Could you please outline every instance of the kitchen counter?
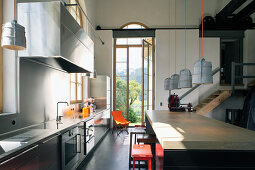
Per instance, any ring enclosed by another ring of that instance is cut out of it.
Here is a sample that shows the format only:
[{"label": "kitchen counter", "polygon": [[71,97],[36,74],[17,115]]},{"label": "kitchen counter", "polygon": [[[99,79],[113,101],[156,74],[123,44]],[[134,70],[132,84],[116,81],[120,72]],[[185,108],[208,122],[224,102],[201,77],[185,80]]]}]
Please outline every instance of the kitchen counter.
[{"label": "kitchen counter", "polygon": [[53,120],[46,122],[21,129],[6,133],[2,135],[0,135],[0,162],[6,159],[14,154],[19,151],[21,151],[35,145],[41,141],[45,139],[55,135],[59,135],[63,133],[69,129],[75,126],[79,123],[81,122],[85,122],[101,113],[108,109],[98,109],[97,111],[92,114],[88,117],[84,119],[78,119],[62,118],[61,123],[57,123],[56,120]]},{"label": "kitchen counter", "polygon": [[192,113],[188,112],[172,112],[164,110],[151,110],[146,112],[146,123],[147,129],[152,129],[154,132],[164,152],[164,156],[160,163],[163,164],[164,169],[186,167],[183,169],[201,168],[212,167],[216,169],[221,168],[240,167],[241,169],[250,168],[255,168],[255,163],[252,158],[255,157],[255,132],[253,131],[242,128],[222,122]]},{"label": "kitchen counter", "polygon": [[155,133],[160,143],[164,149],[216,149],[243,150],[255,150],[255,132],[212,119],[193,113],[187,112],[179,112],[159,111],[153,110],[155,111],[147,111],[147,117],[150,122]]}]

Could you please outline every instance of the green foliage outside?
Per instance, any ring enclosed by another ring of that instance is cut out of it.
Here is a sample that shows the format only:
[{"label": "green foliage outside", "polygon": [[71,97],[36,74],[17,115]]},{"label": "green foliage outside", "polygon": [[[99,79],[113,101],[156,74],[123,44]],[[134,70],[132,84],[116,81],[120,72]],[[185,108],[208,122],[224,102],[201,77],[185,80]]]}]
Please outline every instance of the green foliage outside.
[{"label": "green foliage outside", "polygon": [[139,119],[136,113],[132,107],[129,107],[129,120],[131,123],[135,123],[139,121]]},{"label": "green foliage outside", "polygon": [[[129,120],[131,123],[135,123],[139,121],[139,118],[136,111],[137,109],[132,107],[135,103],[139,103],[138,101],[141,94],[141,84],[140,84],[134,80],[130,80],[132,81],[129,81]],[[117,109],[123,111],[121,112],[125,113],[125,107],[121,107],[124,105],[126,104],[127,96],[126,92],[127,88],[127,84],[126,81],[118,77],[117,76],[116,83],[116,92],[117,90],[116,97],[116,103]],[[119,105],[123,105],[121,106]]]}]

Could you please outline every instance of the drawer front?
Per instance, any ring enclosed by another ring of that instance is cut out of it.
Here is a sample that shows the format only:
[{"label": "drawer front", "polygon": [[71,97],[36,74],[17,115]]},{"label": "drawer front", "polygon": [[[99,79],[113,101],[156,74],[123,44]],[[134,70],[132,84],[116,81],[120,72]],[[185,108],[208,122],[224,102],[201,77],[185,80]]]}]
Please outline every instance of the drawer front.
[{"label": "drawer front", "polygon": [[96,138],[92,137],[86,144],[86,154],[88,154],[94,146],[94,139]]},{"label": "drawer front", "polygon": [[87,143],[88,140],[90,140],[90,138],[94,136],[94,119],[92,119],[86,122],[86,139],[85,137]]}]

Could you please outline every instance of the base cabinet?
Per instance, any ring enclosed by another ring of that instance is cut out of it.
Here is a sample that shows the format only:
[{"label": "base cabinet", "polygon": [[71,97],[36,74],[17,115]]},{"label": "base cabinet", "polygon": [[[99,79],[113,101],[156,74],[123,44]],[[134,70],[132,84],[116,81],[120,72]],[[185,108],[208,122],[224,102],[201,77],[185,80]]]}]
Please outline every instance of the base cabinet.
[{"label": "base cabinet", "polygon": [[35,170],[39,169],[39,146],[37,145],[33,147],[29,149],[28,149],[25,151],[16,155],[5,161],[0,164],[0,170],[11,170],[18,169],[31,170]]},{"label": "base cabinet", "polygon": [[108,109],[104,111],[96,116],[95,115],[94,121],[95,119],[95,128],[94,126],[95,132],[95,144],[97,144],[104,135],[106,132],[110,127],[110,109]]},{"label": "base cabinet", "polygon": [[60,169],[60,147],[59,136],[57,135],[52,137],[51,137],[47,139],[41,143],[39,145],[39,169],[42,170],[55,170]]}]

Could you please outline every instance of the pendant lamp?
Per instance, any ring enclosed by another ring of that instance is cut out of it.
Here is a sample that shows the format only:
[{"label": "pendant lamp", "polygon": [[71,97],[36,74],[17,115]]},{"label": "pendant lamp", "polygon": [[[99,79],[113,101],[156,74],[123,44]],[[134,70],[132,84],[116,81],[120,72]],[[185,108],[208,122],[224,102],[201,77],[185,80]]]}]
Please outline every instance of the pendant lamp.
[{"label": "pendant lamp", "polygon": [[179,85],[180,83],[180,88],[191,88],[192,86],[192,75],[189,69],[184,69],[180,71],[180,81]]},{"label": "pendant lamp", "polygon": [[164,90],[170,90],[170,76],[168,79],[167,77],[164,81]]},{"label": "pendant lamp", "polygon": [[177,74],[173,74],[170,79],[170,85],[169,90],[180,89],[180,85],[179,82],[180,76]]},{"label": "pendant lamp", "polygon": [[203,53],[203,0],[202,1],[202,59],[197,60],[194,65],[194,72],[193,76],[192,81],[194,84],[212,84],[213,82],[212,67],[212,63],[207,61],[205,61]]},{"label": "pendant lamp", "polygon": [[212,63],[207,61],[206,62],[204,58],[197,60],[194,66],[194,72],[192,82],[195,84],[211,84],[213,83],[212,68]]},{"label": "pendant lamp", "polygon": [[186,68],[186,48],[187,50],[186,45],[186,0],[185,1],[185,69],[181,70],[180,73],[180,88],[191,88],[192,86],[192,75],[189,69]]},{"label": "pendant lamp", "polygon": [[[2,37],[1,46],[4,48],[12,50],[25,50],[26,48],[26,44],[25,29],[23,26],[19,25],[15,19],[10,22],[3,24],[2,31]],[[15,0],[14,1],[14,19],[15,17]]]}]

